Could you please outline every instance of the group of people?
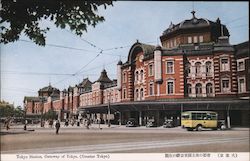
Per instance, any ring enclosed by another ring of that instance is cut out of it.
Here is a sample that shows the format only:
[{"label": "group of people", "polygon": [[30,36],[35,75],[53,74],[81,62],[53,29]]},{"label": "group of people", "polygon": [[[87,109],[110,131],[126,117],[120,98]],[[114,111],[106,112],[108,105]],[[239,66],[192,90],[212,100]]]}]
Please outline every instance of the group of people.
[{"label": "group of people", "polygon": [[[56,120],[55,126],[56,130],[56,134],[60,133],[59,132],[60,127],[61,125],[60,126],[60,121],[58,120]],[[84,119],[84,124],[85,125],[88,130],[89,128],[89,127],[91,124],[91,120],[89,119]],[[63,126],[68,126],[69,124],[69,120],[67,120],[69,119],[65,120],[65,125]],[[71,124],[73,127],[76,121],[74,120],[73,121],[72,119]],[[80,122],[82,122],[83,120],[81,120],[77,122],[77,126],[80,126]],[[53,124],[53,120],[52,123],[50,121],[49,124],[50,125],[52,126]]]},{"label": "group of people", "polygon": [[[66,119],[65,122],[64,126],[66,127],[69,126],[70,123],[73,127],[74,126],[76,122],[77,126],[81,126],[79,125],[83,123],[88,130],[91,125],[91,120],[88,118],[84,118],[86,119],[81,119],[77,121],[73,119],[69,121],[70,120]],[[9,118],[6,118],[4,122],[4,126],[6,129],[7,130],[11,129],[10,128],[11,117],[7,117]],[[56,130],[56,134],[59,134],[59,130],[61,126],[61,125],[59,120],[56,120],[55,125]],[[48,122],[49,127],[52,128],[53,128],[54,121],[51,119],[49,119]],[[44,121],[43,125],[45,123]]]}]

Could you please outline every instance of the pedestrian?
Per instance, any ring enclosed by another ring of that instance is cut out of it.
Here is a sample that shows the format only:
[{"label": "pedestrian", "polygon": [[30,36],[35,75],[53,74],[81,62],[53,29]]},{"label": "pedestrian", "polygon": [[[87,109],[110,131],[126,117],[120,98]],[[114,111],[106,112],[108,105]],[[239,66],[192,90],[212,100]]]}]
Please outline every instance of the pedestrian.
[{"label": "pedestrian", "polygon": [[56,129],[56,134],[58,134],[60,126],[60,124],[59,120],[57,120],[55,125]]},{"label": "pedestrian", "polygon": [[54,127],[53,126],[53,120],[51,119],[50,118],[49,123],[50,128]]},{"label": "pedestrian", "polygon": [[68,121],[68,119],[66,119],[65,124],[66,128],[69,124]]},{"label": "pedestrian", "polygon": [[10,128],[10,124],[11,118],[9,116],[5,121],[4,123],[6,127],[6,130],[9,130]]},{"label": "pedestrian", "polygon": [[86,126],[88,130],[90,125],[91,124],[90,119],[87,119],[87,122],[86,123],[87,125]]}]

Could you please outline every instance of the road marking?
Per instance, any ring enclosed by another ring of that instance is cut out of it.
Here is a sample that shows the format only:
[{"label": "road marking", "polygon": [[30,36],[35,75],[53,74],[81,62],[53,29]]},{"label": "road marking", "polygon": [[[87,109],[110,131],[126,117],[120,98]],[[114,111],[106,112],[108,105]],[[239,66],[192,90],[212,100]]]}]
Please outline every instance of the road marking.
[{"label": "road marking", "polygon": [[175,140],[167,141],[169,140],[155,141],[136,142],[118,143],[106,144],[84,145],[79,146],[61,147],[46,148],[32,149],[12,150],[6,151],[2,151],[2,153],[47,153],[45,154],[52,153],[93,153],[114,152],[118,152],[136,150],[150,149],[161,148],[174,147],[187,146],[198,145],[211,144],[222,143],[243,142],[249,142],[249,137],[242,137],[240,138],[216,138],[210,139],[188,140]]}]

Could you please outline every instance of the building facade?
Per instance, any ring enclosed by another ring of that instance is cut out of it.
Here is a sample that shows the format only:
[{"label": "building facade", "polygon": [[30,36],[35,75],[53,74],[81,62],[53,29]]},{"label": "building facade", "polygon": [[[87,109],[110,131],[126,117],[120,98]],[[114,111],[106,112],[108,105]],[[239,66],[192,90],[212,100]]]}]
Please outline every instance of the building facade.
[{"label": "building facade", "polygon": [[165,119],[170,118],[175,120],[176,124],[180,125],[180,115],[182,111],[191,110],[210,110],[219,112],[219,119],[225,119],[227,115],[231,117],[232,125],[239,125],[248,126],[249,124],[249,60],[249,43],[245,42],[237,45],[231,45],[229,42],[229,32],[226,26],[221,23],[219,18],[215,21],[211,21],[204,18],[197,18],[193,10],[191,19],[185,20],[177,24],[171,23],[160,37],[162,46],[155,46],[138,42],[132,45],[128,54],[128,58],[126,62],[119,61],[117,65],[117,80],[109,80],[106,70],[103,70],[99,79],[92,83],[88,79],[84,79],[82,83],[61,92],[59,97],[53,97],[49,96],[46,103],[44,103],[44,110],[51,109],[60,110],[65,113],[62,118],[68,118],[69,114],[86,113],[94,120],[100,119],[106,122],[108,117],[112,118],[113,123],[120,123],[124,124],[129,118],[133,118],[137,119],[140,125],[145,125],[149,119],[154,119],[158,126],[162,125]]}]

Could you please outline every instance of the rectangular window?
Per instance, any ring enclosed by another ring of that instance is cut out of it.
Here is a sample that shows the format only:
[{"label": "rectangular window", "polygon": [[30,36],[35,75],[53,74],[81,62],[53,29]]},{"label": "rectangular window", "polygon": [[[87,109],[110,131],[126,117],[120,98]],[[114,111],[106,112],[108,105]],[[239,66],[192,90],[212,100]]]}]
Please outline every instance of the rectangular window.
[{"label": "rectangular window", "polygon": [[123,92],[123,99],[126,99],[126,89],[124,87]]},{"label": "rectangular window", "polygon": [[229,59],[227,58],[222,58],[221,61],[221,71],[228,71],[229,69]]},{"label": "rectangular window", "polygon": [[190,35],[188,38],[188,43],[192,43],[192,37]]},{"label": "rectangular window", "polygon": [[177,45],[176,40],[175,38],[174,40],[174,46],[176,46]]},{"label": "rectangular window", "polygon": [[203,41],[203,36],[199,36],[199,42],[202,43]]},{"label": "rectangular window", "polygon": [[150,96],[154,95],[154,90],[153,83],[150,83],[149,86],[149,95],[152,95]]},{"label": "rectangular window", "polygon": [[222,79],[222,92],[229,92],[230,91],[230,87],[229,80],[227,77],[226,79]]},{"label": "rectangular window", "polygon": [[169,74],[173,74],[174,72],[174,62],[172,61],[167,61],[166,64],[166,73]]},{"label": "rectangular window", "polygon": [[148,76],[153,76],[153,64],[150,64],[148,69],[149,73]]},{"label": "rectangular window", "polygon": [[239,83],[238,87],[239,85],[239,93],[242,93],[246,91],[245,87],[246,89],[245,84],[245,79],[243,78],[239,78],[238,83]]},{"label": "rectangular window", "polygon": [[126,73],[123,73],[123,83],[126,83]]},{"label": "rectangular window", "polygon": [[240,71],[245,70],[245,66],[244,61],[239,61],[238,64],[238,71]]},{"label": "rectangular window", "polygon": [[168,81],[167,84],[167,94],[173,94],[174,92],[174,82],[172,81]]},{"label": "rectangular window", "polygon": [[194,36],[194,41],[193,39],[194,43],[198,43],[198,37],[196,36]]}]

